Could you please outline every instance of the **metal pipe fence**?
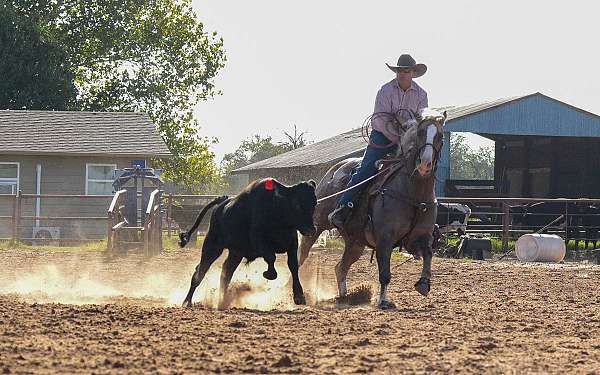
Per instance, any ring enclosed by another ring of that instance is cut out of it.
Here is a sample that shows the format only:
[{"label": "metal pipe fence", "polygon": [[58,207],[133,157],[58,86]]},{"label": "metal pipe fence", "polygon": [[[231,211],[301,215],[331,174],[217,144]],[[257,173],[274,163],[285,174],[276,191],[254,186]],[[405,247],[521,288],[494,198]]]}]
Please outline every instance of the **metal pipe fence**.
[{"label": "metal pipe fence", "polygon": [[[20,191],[15,194],[0,194],[0,240],[21,241],[33,244],[78,244],[87,242],[112,239],[107,237],[108,215],[109,207],[114,195],[39,194],[24,194]],[[165,231],[169,238],[178,230],[187,230],[195,220],[199,211],[217,195],[184,195],[164,194],[161,200],[160,211],[152,214],[160,217],[154,220],[161,220],[161,233]],[[211,214],[207,214],[199,230],[201,234],[206,233]],[[139,206],[138,211],[144,211],[148,208]],[[44,235],[35,236],[42,231]],[[37,208],[38,203],[41,207]]]},{"label": "metal pipe fence", "polygon": [[[28,241],[34,243],[79,243],[107,239],[107,212],[113,196],[112,195],[24,194],[18,191],[17,194],[0,194],[0,240]],[[539,217],[541,222],[550,223],[560,215],[564,215],[564,219],[544,229],[544,232],[558,234],[566,240],[573,240],[577,243],[600,241],[600,213],[584,212],[573,208],[591,206],[600,207],[600,199],[490,198],[438,198],[439,203],[461,203],[471,207],[471,215],[466,233],[484,235],[501,240],[503,249],[507,252],[509,242],[523,234],[535,232],[540,227],[513,224],[519,206],[543,202],[564,205],[560,212],[545,213],[535,212],[527,214],[532,217]],[[161,203],[162,229],[169,238],[178,231],[183,231],[190,228],[202,208],[218,195],[183,195],[163,194]],[[60,233],[55,237],[35,236],[41,228],[58,228]],[[208,212],[198,229],[201,234],[206,233],[210,219]],[[41,201],[41,207],[36,207]]]}]

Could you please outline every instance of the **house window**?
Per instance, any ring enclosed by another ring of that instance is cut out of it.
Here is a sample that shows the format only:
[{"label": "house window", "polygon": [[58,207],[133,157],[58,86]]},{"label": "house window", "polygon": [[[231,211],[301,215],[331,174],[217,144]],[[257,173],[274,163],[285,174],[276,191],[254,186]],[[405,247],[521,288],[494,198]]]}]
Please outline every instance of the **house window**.
[{"label": "house window", "polygon": [[117,167],[116,164],[86,164],[86,195],[111,195],[113,191],[113,187],[112,187],[114,171]]},{"label": "house window", "polygon": [[0,194],[16,194],[19,189],[19,174],[20,164],[17,162],[0,162]]}]

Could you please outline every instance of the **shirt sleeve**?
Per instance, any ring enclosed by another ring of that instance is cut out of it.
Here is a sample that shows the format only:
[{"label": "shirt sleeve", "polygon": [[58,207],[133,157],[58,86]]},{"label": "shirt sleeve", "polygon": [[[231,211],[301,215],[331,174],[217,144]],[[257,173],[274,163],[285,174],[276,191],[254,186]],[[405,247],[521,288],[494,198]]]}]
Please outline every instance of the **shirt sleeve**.
[{"label": "shirt sleeve", "polygon": [[420,101],[419,100],[417,111],[419,111],[423,109],[428,107],[428,97],[426,92],[423,92],[423,95]]},{"label": "shirt sleeve", "polygon": [[389,121],[389,117],[380,112],[388,113],[392,113],[392,105],[391,101],[389,97],[382,88],[378,91],[375,102],[374,110],[374,114],[372,117],[372,125],[374,129],[383,129],[385,126],[385,122]]}]

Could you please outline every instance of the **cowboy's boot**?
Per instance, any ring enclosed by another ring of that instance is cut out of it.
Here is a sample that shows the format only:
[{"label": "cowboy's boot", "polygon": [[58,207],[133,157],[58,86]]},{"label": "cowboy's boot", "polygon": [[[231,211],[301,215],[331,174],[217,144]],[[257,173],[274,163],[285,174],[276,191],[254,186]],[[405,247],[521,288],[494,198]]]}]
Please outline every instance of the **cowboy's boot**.
[{"label": "cowboy's boot", "polygon": [[344,229],[344,225],[352,210],[353,206],[352,202],[348,202],[347,204],[338,206],[335,210],[328,215],[329,222],[341,231],[345,230]]}]

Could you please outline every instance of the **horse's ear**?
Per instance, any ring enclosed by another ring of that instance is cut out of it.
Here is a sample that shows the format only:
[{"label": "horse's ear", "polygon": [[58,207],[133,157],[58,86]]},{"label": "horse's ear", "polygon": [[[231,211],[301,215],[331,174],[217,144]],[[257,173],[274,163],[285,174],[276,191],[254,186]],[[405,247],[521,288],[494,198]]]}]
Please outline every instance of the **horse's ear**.
[{"label": "horse's ear", "polygon": [[447,118],[447,113],[446,109],[443,113],[444,122]]},{"label": "horse's ear", "polygon": [[311,179],[308,181],[309,185],[310,185],[314,188],[316,188],[316,182],[312,179]]}]

